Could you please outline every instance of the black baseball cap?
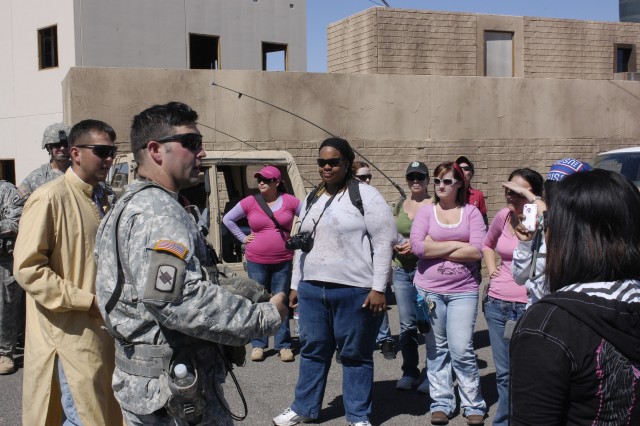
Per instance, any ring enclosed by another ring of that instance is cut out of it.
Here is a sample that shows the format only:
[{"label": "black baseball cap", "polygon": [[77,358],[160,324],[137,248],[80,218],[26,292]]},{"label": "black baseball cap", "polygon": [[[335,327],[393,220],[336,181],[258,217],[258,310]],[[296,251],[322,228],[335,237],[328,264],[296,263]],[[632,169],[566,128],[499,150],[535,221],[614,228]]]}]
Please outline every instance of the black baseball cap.
[{"label": "black baseball cap", "polygon": [[465,156],[461,156],[456,159],[455,163],[459,165],[463,163],[466,163],[470,167],[472,172],[474,172],[474,166],[472,162]]},{"label": "black baseball cap", "polygon": [[416,161],[410,163],[406,171],[405,176],[411,173],[418,173],[426,175],[428,178],[429,174],[428,169],[425,163]]}]

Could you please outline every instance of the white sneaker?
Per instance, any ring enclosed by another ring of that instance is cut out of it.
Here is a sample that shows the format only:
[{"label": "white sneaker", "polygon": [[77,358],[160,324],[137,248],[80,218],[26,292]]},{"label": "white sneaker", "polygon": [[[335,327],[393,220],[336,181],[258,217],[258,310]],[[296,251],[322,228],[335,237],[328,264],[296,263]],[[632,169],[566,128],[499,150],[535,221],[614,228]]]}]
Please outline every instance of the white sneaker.
[{"label": "white sneaker", "polygon": [[414,378],[410,376],[404,376],[397,382],[396,386],[396,390],[410,390],[414,388],[419,385],[419,380],[418,378]]},{"label": "white sneaker", "polygon": [[421,393],[428,394],[429,394],[430,391],[429,386],[429,380],[426,374],[425,374],[421,382],[418,386],[416,390]]},{"label": "white sneaker", "polygon": [[359,422],[350,422],[349,421],[348,426],[372,426],[370,422],[368,421],[361,421]]},{"label": "white sneaker", "polygon": [[293,426],[297,424],[312,421],[313,419],[306,417],[297,415],[291,408],[287,408],[283,413],[273,419],[273,424],[277,426]]}]

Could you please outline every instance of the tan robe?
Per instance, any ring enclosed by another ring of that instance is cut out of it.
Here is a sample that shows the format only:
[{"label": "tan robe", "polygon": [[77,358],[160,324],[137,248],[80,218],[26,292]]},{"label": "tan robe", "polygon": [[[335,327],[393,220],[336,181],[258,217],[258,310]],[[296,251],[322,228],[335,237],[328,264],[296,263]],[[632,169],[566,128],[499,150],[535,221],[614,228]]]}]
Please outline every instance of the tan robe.
[{"label": "tan robe", "polygon": [[31,195],[23,211],[14,254],[14,272],[17,280],[26,293],[26,340],[25,344],[22,415],[24,425],[60,425],[62,411],[58,381],[55,375],[56,356],[60,359],[81,421],[85,425],[122,425],[121,411],[110,386],[114,368],[114,341],[103,328],[103,319],[90,316],[88,312],[94,298],[96,267],[93,255],[95,238],[100,221],[98,208],[91,198],[93,188],[79,179],[69,168],[65,175],[41,187]]}]

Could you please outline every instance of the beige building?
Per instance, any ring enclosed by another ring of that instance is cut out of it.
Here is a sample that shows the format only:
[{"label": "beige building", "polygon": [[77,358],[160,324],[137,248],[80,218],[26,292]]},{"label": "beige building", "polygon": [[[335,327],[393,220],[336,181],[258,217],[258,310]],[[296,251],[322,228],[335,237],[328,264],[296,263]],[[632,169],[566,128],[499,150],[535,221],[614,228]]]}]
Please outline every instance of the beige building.
[{"label": "beige building", "polygon": [[575,20],[397,9],[376,7],[362,12],[330,25],[327,32],[327,56],[329,72],[351,72],[381,74],[470,76],[605,80],[612,80],[615,73],[635,72],[638,54],[636,46],[640,43],[640,23],[581,21]]},{"label": "beige building", "polygon": [[[0,30],[0,94],[0,133],[3,137],[0,143],[0,177],[20,182],[32,169],[47,161],[47,154],[41,147],[42,133],[47,125],[63,119],[61,82],[71,67],[114,67],[137,68],[271,70],[306,71],[306,0],[187,0],[178,2],[171,0],[65,0],[52,2],[44,0],[0,0],[0,15],[4,18]],[[88,96],[99,102],[112,88],[99,82]],[[134,92],[141,97],[149,95],[133,87]],[[121,129],[117,137],[126,137]]]}]

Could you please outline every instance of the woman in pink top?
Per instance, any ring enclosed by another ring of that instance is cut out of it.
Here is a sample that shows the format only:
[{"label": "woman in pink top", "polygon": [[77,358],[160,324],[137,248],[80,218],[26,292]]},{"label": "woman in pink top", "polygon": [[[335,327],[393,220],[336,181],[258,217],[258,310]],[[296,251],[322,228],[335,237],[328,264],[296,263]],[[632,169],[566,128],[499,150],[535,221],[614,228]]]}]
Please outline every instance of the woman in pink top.
[{"label": "woman in pink top", "polygon": [[[529,201],[517,192],[505,187],[505,195],[507,206],[498,212],[492,221],[483,244],[483,255],[490,279],[489,287],[484,298],[484,313],[488,326],[495,368],[499,399],[496,414],[493,425],[507,425],[509,414],[509,351],[510,331],[526,309],[527,299],[526,287],[518,285],[515,281],[511,272],[513,253],[519,241],[514,232],[514,228],[520,222],[518,216],[522,214],[524,205]],[[539,199],[543,190],[543,177],[531,168],[522,168],[512,172],[509,177],[509,183],[527,189]],[[501,258],[500,264],[496,265],[496,252]]]},{"label": "woman in pink top", "polygon": [[[284,292],[288,297],[291,279],[293,252],[285,248],[285,241],[289,238],[294,218],[299,213],[300,201],[295,197],[284,192],[281,173],[275,166],[266,166],[254,175],[258,183],[259,194],[242,199],[237,205],[224,216],[223,222],[238,240],[246,244],[245,252],[248,276],[264,286],[272,293]],[[275,337],[274,347],[279,353],[280,359],[285,362],[292,362],[294,358],[291,348],[291,340],[288,317],[283,322]],[[252,361],[262,361],[265,357],[264,352],[268,345],[268,337],[252,340],[253,349],[251,356]],[[248,218],[251,233],[247,236],[235,222],[244,217]],[[275,220],[271,219],[259,204],[259,196],[265,201]]]},{"label": "woman in pink top", "polygon": [[432,403],[430,407],[432,424],[447,424],[456,409],[452,368],[455,372],[458,382],[462,413],[469,425],[483,425],[486,408],[480,389],[480,377],[473,347],[473,334],[477,312],[479,284],[476,273],[478,261],[481,257],[482,242],[485,235],[485,226],[481,213],[476,207],[466,203],[463,172],[459,166],[451,161],[439,164],[434,173],[434,204],[423,207],[416,214],[411,229],[410,238],[411,250],[419,259],[414,282],[418,292],[432,305],[431,314],[432,332],[425,336],[427,347],[427,375]]}]

